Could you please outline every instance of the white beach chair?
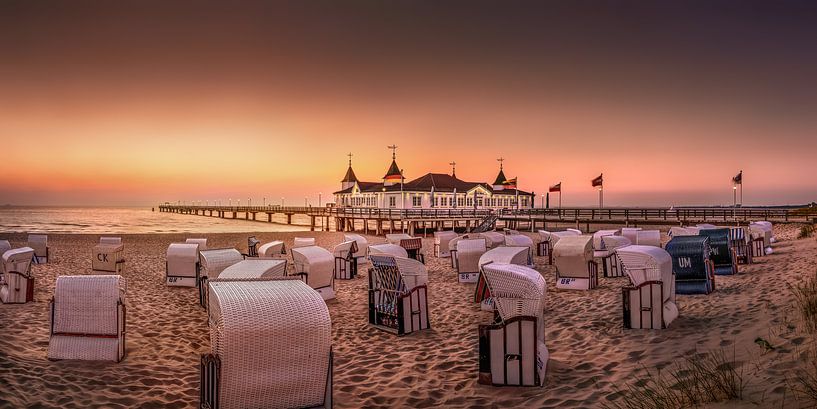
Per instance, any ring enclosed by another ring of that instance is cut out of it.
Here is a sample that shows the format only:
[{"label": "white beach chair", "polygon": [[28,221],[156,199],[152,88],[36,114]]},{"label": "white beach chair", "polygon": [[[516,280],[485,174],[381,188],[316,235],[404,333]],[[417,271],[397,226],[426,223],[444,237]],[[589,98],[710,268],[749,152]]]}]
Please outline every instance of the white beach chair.
[{"label": "white beach chair", "polygon": [[121,273],[124,265],[124,244],[111,244],[101,243],[94,246],[92,257],[92,270],[117,273]]},{"label": "white beach chair", "polygon": [[305,246],[291,249],[294,269],[294,275],[298,276],[321,295],[324,300],[335,299],[334,280],[334,257],[332,253],[325,249],[317,246]]},{"label": "white beach chair", "polygon": [[393,234],[387,234],[385,235],[386,239],[389,244],[399,245],[401,240],[406,239],[410,239],[414,237],[404,233],[395,233]]},{"label": "white beach chair", "polygon": [[25,303],[33,300],[34,286],[34,279],[31,272],[31,264],[35,253],[34,249],[27,247],[7,250],[2,254],[3,272],[3,280],[0,284],[0,302],[5,304],[10,303]]},{"label": "white beach chair", "polygon": [[534,244],[532,239],[526,235],[517,233],[518,234],[507,234],[505,237],[505,241],[504,245],[514,247],[527,247],[529,255],[529,261],[528,265],[533,265]]},{"label": "white beach chair", "polygon": [[576,237],[582,235],[574,229],[562,231],[551,232],[540,230],[538,232],[542,241],[539,244],[539,252],[541,256],[548,256],[548,264],[553,265],[553,248],[559,240],[565,237]]},{"label": "white beach chair", "polygon": [[425,266],[417,260],[380,254],[370,256],[372,271],[369,276],[369,323],[375,327],[400,335],[404,335],[417,331],[430,328],[430,323],[427,296],[428,275]]},{"label": "white beach chair", "polygon": [[221,249],[199,250],[200,269],[199,280],[199,286],[200,306],[207,308],[208,290],[207,280],[218,278],[221,272],[228,267],[244,260],[244,256],[237,250],[233,248],[225,248]]},{"label": "white beach chair", "polygon": [[598,266],[593,257],[592,240],[592,236],[574,236],[561,238],[553,248],[554,263],[557,269],[556,278],[556,287],[560,289],[589,290],[598,286]]},{"label": "white beach chair", "polygon": [[679,316],[678,308],[675,302],[675,278],[670,254],[666,250],[652,246],[645,246],[631,245],[617,250],[617,254],[633,286],[622,288],[623,293],[624,327],[636,329],[659,329],[668,327],[673,320]]},{"label": "white beach chair", "polygon": [[2,255],[6,251],[11,249],[12,248],[10,242],[7,240],[0,240],[0,255]]},{"label": "white beach chair", "polygon": [[747,231],[748,229],[744,227],[730,227],[730,235],[729,240],[732,251],[738,263],[747,264],[752,264],[753,260],[752,255],[751,240],[751,236]]},{"label": "white beach chair", "polygon": [[[123,244],[121,237],[103,236],[101,238],[100,236],[99,244],[107,244],[116,245]],[[124,249],[123,247],[123,251],[119,260],[117,261],[122,262],[124,262],[125,261],[124,256]]]},{"label": "white beach chair", "polygon": [[479,325],[479,375],[478,380],[479,384],[521,386],[543,386],[549,355],[545,342],[545,336],[543,314],[545,303],[546,284],[544,279],[537,271],[527,267],[510,264],[490,263],[482,266],[480,281],[483,292],[476,294],[475,302],[485,297],[492,297],[495,308],[494,322],[487,325]]},{"label": "white beach chair", "polygon": [[478,233],[483,237],[489,239],[488,246],[489,249],[505,245],[505,235],[499,232],[493,231],[486,232]]},{"label": "white beach chair", "polygon": [[166,258],[166,285],[171,286],[196,287],[199,285],[200,268],[198,244],[180,243],[171,243],[167,249]]},{"label": "white beach chair", "polygon": [[332,337],[330,315],[325,303],[316,292],[298,280],[259,280],[255,281],[215,281],[210,283],[209,320],[211,353],[201,355],[200,368],[200,408],[281,408],[332,407]]},{"label": "white beach chair", "polygon": [[751,223],[759,226],[763,226],[764,230],[768,231],[770,236],[769,240],[770,244],[776,242],[776,237],[774,236],[773,225],[771,222],[767,221],[756,221]]},{"label": "white beach chair", "polygon": [[354,252],[354,256],[357,261],[358,265],[362,262],[365,262],[366,258],[368,254],[368,240],[364,236],[356,234],[350,233],[345,233],[344,236],[344,241],[355,241],[357,246],[357,251]]},{"label": "white beach chair", "polygon": [[637,243],[637,232],[642,230],[642,228],[634,227],[625,227],[621,229],[621,236],[626,237],[632,243]]},{"label": "white beach chair", "polygon": [[51,302],[51,322],[48,358],[52,360],[103,360],[120,362],[125,354],[125,334],[126,308],[125,303],[126,281],[118,275],[87,275],[85,276],[59,276],[56,282],[54,296]]},{"label": "white beach chair", "polygon": [[630,240],[622,236],[603,236],[602,240],[604,247],[603,251],[607,255],[602,257],[602,261],[604,276],[609,278],[622,277],[625,275],[624,270],[615,254],[617,249],[631,245]]},{"label": "white beach chair", "polygon": [[286,247],[284,241],[273,241],[260,245],[258,248],[258,256],[264,258],[272,258],[281,257],[286,255]]},{"label": "white beach chair", "polygon": [[47,235],[41,234],[28,234],[27,247],[34,249],[34,260],[37,264],[48,263],[50,254],[50,249],[47,243]]},{"label": "white beach chair", "polygon": [[452,255],[458,275],[458,281],[461,283],[476,283],[479,275],[479,258],[487,251],[486,244],[486,240],[481,237],[476,239],[461,239],[456,242],[455,252]]},{"label": "white beach chair", "polygon": [[717,226],[712,224],[704,223],[700,223],[702,224],[697,224],[696,226],[699,230],[708,229],[713,229],[720,228]]},{"label": "white beach chair", "polygon": [[[749,225],[749,231],[754,243],[754,242],[758,243],[758,247],[762,247],[762,251],[758,251],[753,245],[754,256],[758,256],[769,255],[773,253],[771,245],[774,241],[773,232],[771,223],[765,222],[751,222]],[[760,244],[762,238],[762,245]]]},{"label": "white beach chair", "polygon": [[674,226],[669,229],[668,236],[671,238],[681,236],[694,236],[699,234],[700,228],[696,227],[684,227]]},{"label": "white beach chair", "polygon": [[286,273],[287,261],[283,259],[264,259],[250,258],[236,263],[227,267],[215,278],[208,279],[208,282],[230,280],[264,278],[279,278],[286,277]]},{"label": "white beach chair", "polygon": [[441,258],[446,258],[451,257],[449,246],[451,240],[457,237],[457,233],[453,231],[435,231],[434,234],[434,256]]},{"label": "white beach chair", "polygon": [[414,237],[410,238],[404,238],[400,240],[399,245],[407,250],[408,257],[420,261],[421,263],[425,263],[425,259],[423,250],[422,245],[422,239],[418,237]]},{"label": "white beach chair", "polygon": [[661,234],[659,230],[640,230],[636,232],[636,243],[634,244],[641,245],[652,246],[657,247],[661,247]]},{"label": "white beach chair", "polygon": [[368,248],[369,259],[373,255],[383,254],[396,256],[397,257],[408,258],[407,251],[402,247],[398,245],[386,243],[387,244],[370,245]]},{"label": "white beach chair", "polygon": [[526,246],[503,246],[488,250],[479,257],[478,265],[482,266],[489,263],[508,264],[513,264],[531,267],[532,263],[530,256],[530,248]]},{"label": "white beach chair", "polygon": [[334,275],[335,279],[353,279],[357,274],[357,259],[353,256],[357,251],[357,242],[352,240],[342,242],[334,247],[332,253],[334,257]]},{"label": "white beach chair", "polygon": [[198,246],[198,250],[201,251],[208,250],[207,243],[207,239],[205,238],[190,238],[186,239],[185,243],[190,244],[197,244]]},{"label": "white beach chair", "polygon": [[303,238],[295,237],[294,240],[293,248],[315,246],[316,244],[315,238]]}]

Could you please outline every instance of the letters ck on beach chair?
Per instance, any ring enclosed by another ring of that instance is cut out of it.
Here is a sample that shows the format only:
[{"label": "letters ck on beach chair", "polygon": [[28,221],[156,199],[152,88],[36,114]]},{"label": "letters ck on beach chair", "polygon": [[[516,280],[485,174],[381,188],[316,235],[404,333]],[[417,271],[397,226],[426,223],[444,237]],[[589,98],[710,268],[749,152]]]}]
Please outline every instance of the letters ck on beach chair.
[{"label": "letters ck on beach chair", "polygon": [[244,256],[237,250],[233,248],[226,248],[222,249],[214,249],[199,251],[200,263],[201,266],[200,271],[199,284],[200,306],[207,308],[208,303],[207,301],[209,287],[206,280],[218,278],[221,272],[228,267],[244,260]]},{"label": "letters ck on beach chair", "polygon": [[397,257],[389,255],[373,255],[369,256],[372,264],[372,271],[369,277],[369,323],[377,328],[400,335],[404,335],[417,331],[430,328],[427,294],[428,275],[425,266],[421,263],[413,259]]},{"label": "letters ck on beach chair", "polygon": [[124,265],[124,245],[120,243],[99,243],[93,247],[92,270],[99,271],[103,271],[116,273],[120,273]]},{"label": "letters ck on beach chair", "polygon": [[457,237],[457,233],[453,231],[435,231],[434,234],[434,254],[436,257],[443,258],[451,257],[450,249],[449,244],[451,240]]},{"label": "letters ck on beach chair", "polygon": [[490,263],[482,266],[481,280],[484,284],[482,292],[476,294],[475,302],[484,297],[492,297],[495,308],[494,323],[479,326],[479,373],[478,382],[482,384],[522,386],[543,386],[549,357],[549,353],[545,345],[543,314],[546,284],[540,273],[528,267],[509,264]]},{"label": "letters ck on beach chair", "polygon": [[332,408],[332,340],[330,314],[321,296],[300,280],[267,280],[228,281],[216,280],[210,283],[211,291],[208,307],[211,353],[201,355],[200,368],[200,408],[216,409],[243,408]]},{"label": "letters ck on beach chair", "polygon": [[118,275],[87,275],[85,276],[61,276],[57,278],[54,296],[51,302],[51,322],[48,358],[52,360],[103,360],[120,362],[125,354],[125,335],[126,309],[125,305],[126,281]]},{"label": "letters ck on beach chair", "polygon": [[617,254],[633,286],[622,288],[623,315],[625,328],[639,329],[660,329],[668,327],[673,320],[679,315],[678,308],[675,302],[675,281],[672,266],[672,259],[667,251],[658,247],[631,245],[617,250]]},{"label": "letters ck on beach chair", "polygon": [[461,239],[456,242],[455,252],[452,255],[458,275],[458,281],[462,283],[472,283],[476,282],[479,274],[479,258],[487,251],[486,244],[486,239],[481,238],[475,239]]},{"label": "letters ck on beach chair", "polygon": [[28,234],[27,247],[34,249],[34,260],[37,264],[48,263],[50,255],[50,249],[47,243],[47,235],[41,234]]},{"label": "letters ck on beach chair", "polygon": [[299,276],[311,287],[321,294],[324,300],[335,299],[334,282],[334,266],[335,260],[333,254],[324,248],[316,246],[305,246],[291,249],[291,254],[293,259],[294,275]]},{"label": "letters ck on beach chair", "polygon": [[732,275],[738,273],[737,263],[734,254],[730,245],[730,228],[717,228],[715,229],[702,229],[698,235],[709,237],[709,241],[711,252],[710,258],[715,265],[715,275]]},{"label": "letters ck on beach chair", "polygon": [[3,303],[25,303],[33,300],[34,290],[34,279],[31,273],[31,264],[35,253],[33,249],[29,247],[6,250],[2,255],[3,269],[3,280],[0,284],[0,301]]},{"label": "letters ck on beach chair", "polygon": [[199,286],[200,266],[198,244],[182,243],[171,243],[167,249],[166,262],[166,285],[171,286],[195,287]]},{"label": "letters ck on beach chair", "polygon": [[273,241],[260,245],[258,248],[258,257],[267,258],[282,257],[280,256],[286,255],[286,247],[284,241]]},{"label": "letters ck on beach chair", "polygon": [[553,248],[553,252],[554,262],[557,268],[556,281],[556,288],[563,289],[589,290],[598,286],[598,266],[593,257],[592,240],[592,236],[575,236],[561,238]]},{"label": "letters ck on beach chair", "polygon": [[333,247],[334,265],[334,271],[335,279],[353,279],[357,274],[357,259],[354,255],[357,251],[357,241],[345,241]]},{"label": "letters ck on beach chair", "polygon": [[594,257],[601,259],[603,273],[604,277],[610,278],[619,277],[623,277],[625,274],[618,259],[615,254],[615,251],[619,248],[625,247],[632,244],[626,237],[610,235],[601,237],[600,240],[602,244],[602,250],[594,251]]},{"label": "letters ck on beach chair", "polygon": [[675,276],[676,294],[710,294],[715,288],[714,265],[709,258],[710,251],[709,240],[708,236],[676,236],[666,245],[666,250],[672,258],[673,270]]}]

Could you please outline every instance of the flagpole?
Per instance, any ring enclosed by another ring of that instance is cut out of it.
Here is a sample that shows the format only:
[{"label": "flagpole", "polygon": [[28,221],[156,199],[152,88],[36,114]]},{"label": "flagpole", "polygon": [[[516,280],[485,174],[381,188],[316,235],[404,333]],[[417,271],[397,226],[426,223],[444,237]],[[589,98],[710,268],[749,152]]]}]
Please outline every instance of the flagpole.
[{"label": "flagpole", "polygon": [[741,176],[740,191],[741,205],[743,205],[743,192],[742,175],[742,169],[740,172]]}]

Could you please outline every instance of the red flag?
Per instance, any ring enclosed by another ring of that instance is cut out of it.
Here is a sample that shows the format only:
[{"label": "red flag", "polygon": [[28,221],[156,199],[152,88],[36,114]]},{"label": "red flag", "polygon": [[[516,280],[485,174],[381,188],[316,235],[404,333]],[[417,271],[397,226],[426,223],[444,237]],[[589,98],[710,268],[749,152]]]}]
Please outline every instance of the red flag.
[{"label": "red flag", "polygon": [[549,192],[561,192],[561,182],[558,183],[549,187]]},{"label": "red flag", "polygon": [[515,178],[504,181],[505,188],[512,189],[516,189],[517,183],[517,179],[515,176]]},{"label": "red flag", "polygon": [[600,174],[599,176],[591,181],[592,186],[595,187],[599,187],[603,185],[603,174]]}]

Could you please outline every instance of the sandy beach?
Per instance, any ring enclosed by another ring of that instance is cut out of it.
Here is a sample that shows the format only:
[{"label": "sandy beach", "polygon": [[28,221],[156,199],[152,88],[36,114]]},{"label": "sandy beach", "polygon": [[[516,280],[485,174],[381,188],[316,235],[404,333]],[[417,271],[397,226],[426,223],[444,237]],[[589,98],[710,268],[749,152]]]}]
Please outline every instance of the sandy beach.
[{"label": "sandy beach", "polygon": [[[798,366],[806,346],[816,341],[799,326],[788,285],[814,274],[817,246],[814,238],[796,240],[799,225],[777,225],[774,254],[759,259],[736,276],[717,276],[717,290],[709,295],[677,296],[681,315],[667,330],[628,330],[622,329],[620,288],[628,284],[627,278],[600,279],[600,288],[588,292],[555,290],[555,268],[536,256],[536,269],[544,275],[549,286],[545,313],[547,345],[551,354],[545,386],[524,388],[477,385],[477,325],[491,317],[472,302],[473,285],[458,284],[449,260],[432,257],[433,238],[423,240],[430,280],[429,295],[432,329],[400,338],[367,325],[366,267],[354,281],[336,281],[337,299],[329,302],[334,340],[334,400],[337,408],[384,407],[598,407],[615,397],[615,390],[647,369],[662,368],[692,353],[723,349],[734,356],[748,383],[743,401],[726,402],[726,407],[802,407],[787,387],[787,375]],[[199,390],[199,355],[210,350],[206,312],[198,306],[196,288],[174,288],[164,285],[166,246],[197,234],[124,235],[126,265],[122,275],[127,279],[127,355],[121,363],[47,361],[49,306],[56,276],[92,274],[90,251],[100,235],[49,235],[52,259],[48,264],[32,266],[36,282],[34,302],[21,305],[0,305],[0,407],[155,407],[184,408],[197,406]],[[279,239],[292,243],[292,237],[316,237],[319,245],[329,249],[342,240],[342,233],[317,232],[309,233],[255,233],[262,242]],[[207,234],[209,247],[236,247],[244,253],[248,234]],[[759,336],[777,347],[766,354],[753,342]],[[24,234],[0,235],[14,246],[24,245]],[[384,238],[369,236],[370,243],[386,242]]]}]

